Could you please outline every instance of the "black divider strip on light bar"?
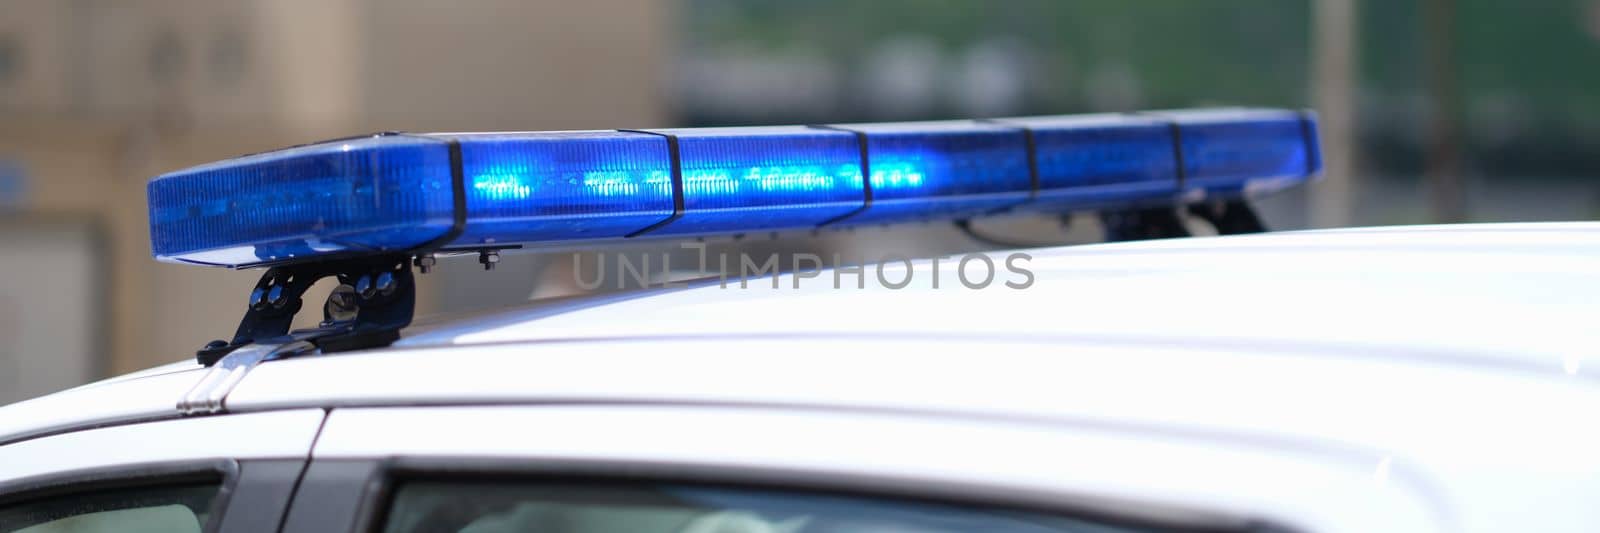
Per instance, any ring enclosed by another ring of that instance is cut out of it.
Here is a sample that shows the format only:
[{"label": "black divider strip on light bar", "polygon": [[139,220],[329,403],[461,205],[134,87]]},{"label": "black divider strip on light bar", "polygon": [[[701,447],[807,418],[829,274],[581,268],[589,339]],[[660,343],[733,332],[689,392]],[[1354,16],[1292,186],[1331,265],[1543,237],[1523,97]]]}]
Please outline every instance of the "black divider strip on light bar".
[{"label": "black divider strip on light bar", "polygon": [[1029,198],[1017,203],[994,209],[991,213],[1002,213],[1033,202],[1038,198],[1041,192],[1042,186],[1038,168],[1038,157],[1035,133],[1032,127],[1022,124],[1011,123],[1001,119],[977,119],[973,122],[997,125],[1016,129],[1022,132],[1024,137],[1024,144],[1030,182]]},{"label": "black divider strip on light bar", "polygon": [[1035,135],[1034,130],[1030,127],[1021,125],[1021,129],[1024,135],[1024,139],[1031,186],[1028,202],[1036,200],[1040,194],[1041,186],[1041,179],[1039,174]]},{"label": "black divider strip on light bar", "polygon": [[1182,129],[1176,120],[1169,120],[1169,126],[1171,134],[1175,166],[1175,175],[1178,191],[1182,194],[1187,184],[1187,173],[1185,157],[1183,146],[1183,138]]},{"label": "black divider strip on light bar", "polygon": [[671,181],[673,196],[674,211],[668,218],[624,236],[624,238],[633,238],[649,233],[665,226],[683,217],[685,212],[685,189],[682,175],[679,141],[677,135],[656,131],[646,130],[621,129],[616,131],[662,136],[667,140],[669,154]]},{"label": "black divider strip on light bar", "polygon": [[462,151],[459,141],[454,138],[446,138],[451,178],[452,202],[452,227],[439,237],[417,248],[412,255],[421,256],[449,245],[463,234],[467,223],[467,211]]},{"label": "black divider strip on light bar", "polygon": [[1183,148],[1181,127],[1175,118],[1167,117],[1157,113],[1145,112],[1129,112],[1124,115],[1146,117],[1159,120],[1167,123],[1171,136],[1173,153],[1175,165],[1176,189],[1180,195],[1186,192],[1187,174]]},{"label": "black divider strip on light bar", "polygon": [[[1306,173],[1308,177],[1315,175],[1318,171],[1318,166],[1327,164],[1322,159],[1321,153],[1314,134],[1312,112],[1303,109],[1295,111],[1299,121],[1302,139],[1306,151],[1305,161]],[[1314,162],[1311,154],[1317,154],[1318,161]]]},{"label": "black divider strip on light bar", "polygon": [[852,133],[855,137],[858,144],[860,164],[860,170],[863,182],[863,205],[859,208],[818,224],[819,228],[835,224],[865,212],[873,205],[874,196],[870,173],[871,171],[868,139],[866,132],[830,125],[808,125],[809,128]]}]

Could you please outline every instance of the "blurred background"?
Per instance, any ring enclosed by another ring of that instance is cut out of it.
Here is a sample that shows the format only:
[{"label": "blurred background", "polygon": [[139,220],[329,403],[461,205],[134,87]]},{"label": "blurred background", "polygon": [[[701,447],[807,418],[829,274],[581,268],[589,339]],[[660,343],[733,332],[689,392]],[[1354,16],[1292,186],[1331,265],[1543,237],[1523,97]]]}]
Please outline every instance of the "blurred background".
[{"label": "blurred background", "polygon": [[[1600,0],[1145,0],[591,0],[584,1],[432,0],[0,0],[0,266],[0,404],[159,363],[182,360],[209,339],[231,336],[257,273],[154,263],[149,254],[143,187],[150,176],[196,164],[326,138],[376,131],[592,129],[959,118],[1233,105],[1315,108],[1321,115],[1328,176],[1315,186],[1260,201],[1268,224],[1277,229],[1436,222],[1592,219],[1600,210]],[[447,313],[497,306],[572,290],[570,254],[508,256],[500,269],[484,273],[471,258],[448,261],[421,282],[420,314]],[[716,244],[723,249],[929,255],[974,247],[946,226],[916,226]],[[1041,243],[1092,240],[1093,218],[1064,230],[1055,220],[997,220],[987,231]]]}]

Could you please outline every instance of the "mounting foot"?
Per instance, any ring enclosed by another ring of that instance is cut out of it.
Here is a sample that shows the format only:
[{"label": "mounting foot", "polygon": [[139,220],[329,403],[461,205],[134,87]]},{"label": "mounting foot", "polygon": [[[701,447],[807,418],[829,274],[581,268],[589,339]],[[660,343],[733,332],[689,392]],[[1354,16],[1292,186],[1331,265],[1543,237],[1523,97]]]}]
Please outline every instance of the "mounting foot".
[{"label": "mounting foot", "polygon": [[[214,340],[196,353],[201,365],[209,366],[236,349],[254,343],[282,343],[305,340],[324,352],[333,352],[385,346],[399,339],[399,330],[410,324],[415,309],[415,287],[409,255],[390,255],[377,257],[336,260],[273,267],[263,274],[249,295],[247,311],[231,341]],[[330,295],[323,307],[324,318],[317,328],[290,331],[293,318],[303,309],[302,295],[317,281],[330,276],[336,277],[340,284]]]}]

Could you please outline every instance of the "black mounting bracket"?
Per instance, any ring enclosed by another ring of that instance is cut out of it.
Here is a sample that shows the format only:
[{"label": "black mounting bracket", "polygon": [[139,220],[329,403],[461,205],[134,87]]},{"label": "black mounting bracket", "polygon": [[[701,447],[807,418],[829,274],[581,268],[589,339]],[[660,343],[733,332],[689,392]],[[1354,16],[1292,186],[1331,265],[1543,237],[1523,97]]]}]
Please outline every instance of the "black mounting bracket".
[{"label": "black mounting bracket", "polygon": [[[239,347],[257,342],[276,342],[309,341],[325,353],[385,346],[399,339],[399,330],[409,325],[414,313],[416,290],[412,270],[412,257],[407,253],[380,256],[330,260],[272,267],[265,272],[250,293],[247,311],[231,341],[214,340],[196,353],[201,365],[209,366]],[[289,331],[293,318],[303,307],[302,295],[316,282],[330,276],[336,277],[339,283],[324,305],[324,319],[317,328]]]},{"label": "black mounting bracket", "polygon": [[[1183,224],[1184,209],[1175,205],[1149,208],[1102,212],[1100,216],[1105,230],[1105,240],[1109,242],[1188,237],[1192,234]],[[1245,199],[1228,199],[1190,205],[1186,208],[1187,213],[1209,223],[1222,235],[1233,235],[1266,232],[1267,227]]]},{"label": "black mounting bracket", "polygon": [[1178,208],[1171,206],[1101,212],[1100,216],[1107,242],[1117,242],[1156,239],[1186,237],[1191,234],[1184,225]]},{"label": "black mounting bracket", "polygon": [[1267,228],[1253,208],[1243,199],[1230,199],[1193,205],[1189,206],[1189,213],[1211,224],[1222,235],[1231,235],[1267,232]]}]

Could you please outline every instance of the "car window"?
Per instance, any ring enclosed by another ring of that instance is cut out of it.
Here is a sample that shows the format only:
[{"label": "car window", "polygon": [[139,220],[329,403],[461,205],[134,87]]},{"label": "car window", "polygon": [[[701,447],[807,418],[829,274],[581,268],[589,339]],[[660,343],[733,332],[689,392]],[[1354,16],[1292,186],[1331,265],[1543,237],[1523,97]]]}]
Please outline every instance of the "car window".
[{"label": "car window", "polygon": [[395,492],[383,530],[388,533],[522,533],[594,533],[626,531],[632,533],[927,533],[984,532],[1049,533],[1061,532],[1106,533],[1157,530],[1136,528],[1063,515],[986,507],[810,493],[738,489],[706,486],[581,483],[550,484],[495,481],[452,482],[417,481],[401,484]]},{"label": "car window", "polygon": [[0,507],[0,533],[200,533],[209,518],[210,508],[218,492],[218,485],[203,484],[112,489],[30,500]]}]

